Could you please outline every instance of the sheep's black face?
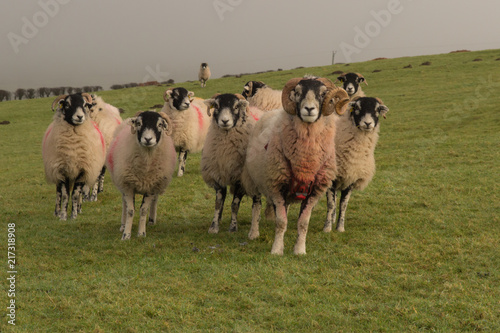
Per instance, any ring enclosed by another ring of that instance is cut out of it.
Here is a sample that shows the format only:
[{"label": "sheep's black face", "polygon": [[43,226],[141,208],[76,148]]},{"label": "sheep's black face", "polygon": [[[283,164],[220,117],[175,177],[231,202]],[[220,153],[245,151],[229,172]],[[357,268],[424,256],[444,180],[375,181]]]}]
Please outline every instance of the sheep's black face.
[{"label": "sheep's black face", "polygon": [[364,82],[366,80],[362,77],[358,76],[358,74],[354,73],[348,73],[346,74],[338,77],[337,79],[341,82],[343,83],[343,88],[348,94],[350,96],[354,94],[358,91],[360,83]]},{"label": "sheep's black face", "polygon": [[304,122],[312,123],[318,120],[321,116],[321,108],[325,95],[327,91],[327,87],[320,81],[312,79],[304,79],[299,82],[295,88],[290,94],[290,100],[296,103],[297,116]]},{"label": "sheep's black face", "polygon": [[201,66],[202,69],[207,69],[205,68],[209,65],[206,63],[202,63]]},{"label": "sheep's black face", "polygon": [[183,111],[189,108],[193,97],[194,93],[185,89],[186,88],[179,87],[171,90],[167,90],[167,95],[170,96],[168,100],[171,108],[179,111]]},{"label": "sheep's black face", "polygon": [[234,127],[238,124],[238,122],[244,123],[246,120],[246,109],[249,103],[245,100],[241,100],[236,96],[232,94],[222,94],[213,99],[207,101],[207,105],[213,108],[213,120],[221,129],[225,130],[229,130]]},{"label": "sheep's black face", "polygon": [[351,118],[355,126],[362,131],[370,132],[374,130],[378,125],[379,117],[384,116],[389,110],[386,106],[380,103],[380,101],[375,98],[369,97],[363,97],[353,101],[349,103],[350,111],[349,117]]},{"label": "sheep's black face", "polygon": [[166,130],[167,126],[165,119],[161,117],[159,113],[151,111],[146,111],[141,113],[136,117],[131,119],[132,133],[136,133],[138,143],[142,146],[150,148],[156,146],[160,141],[163,130]]},{"label": "sheep's black face", "polygon": [[262,82],[258,81],[250,81],[245,84],[244,89],[241,95],[247,99],[255,95],[258,89],[260,89],[267,86]]},{"label": "sheep's black face", "polygon": [[59,107],[64,117],[65,121],[74,126],[82,125],[86,120],[88,107],[90,106],[81,94],[74,94],[68,96],[60,101],[59,102]]}]

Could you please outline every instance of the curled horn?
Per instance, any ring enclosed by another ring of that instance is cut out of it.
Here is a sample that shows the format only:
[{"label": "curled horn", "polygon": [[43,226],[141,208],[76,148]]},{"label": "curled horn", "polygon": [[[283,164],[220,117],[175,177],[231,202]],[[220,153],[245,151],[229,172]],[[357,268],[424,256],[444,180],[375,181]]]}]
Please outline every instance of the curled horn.
[{"label": "curled horn", "polygon": [[55,111],[55,108],[58,103],[63,99],[64,99],[69,95],[61,95],[59,96],[53,101],[52,106],[52,111]]},{"label": "curled horn", "polygon": [[159,114],[167,123],[166,135],[171,135],[173,130],[172,123],[171,119],[168,116],[168,115],[163,112],[159,112]]},{"label": "curled horn", "polygon": [[288,114],[295,115],[296,113],[296,103],[290,100],[290,94],[292,90],[294,90],[297,85],[302,79],[303,78],[291,78],[285,85],[282,91],[282,102],[283,108]]},{"label": "curled horn", "polygon": [[246,100],[243,95],[242,95],[238,93],[233,94],[239,99],[242,100]]},{"label": "curled horn", "polygon": [[83,93],[81,94],[82,96],[88,104],[92,105],[93,101],[93,100],[92,96],[88,93]]},{"label": "curled horn", "polygon": [[349,97],[347,93],[344,89],[336,87],[330,88],[330,86],[326,94],[324,99],[323,104],[321,109],[322,115],[327,116],[331,114],[335,111],[338,115],[342,115],[345,111],[345,107],[349,101]]}]

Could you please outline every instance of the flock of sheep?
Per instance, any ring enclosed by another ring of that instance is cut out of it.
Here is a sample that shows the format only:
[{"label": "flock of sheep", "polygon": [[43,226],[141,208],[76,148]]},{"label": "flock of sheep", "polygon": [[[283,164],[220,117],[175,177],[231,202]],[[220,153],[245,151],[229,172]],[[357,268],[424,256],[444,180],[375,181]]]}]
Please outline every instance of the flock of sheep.
[{"label": "flock of sheep", "polygon": [[166,90],[163,97],[165,102],[161,111],[140,111],[135,116],[123,121],[118,110],[97,96],[84,93],[58,96],[53,103],[54,117],[43,138],[42,152],[47,181],[56,184],[56,216],[65,221],[70,197],[72,202],[71,218],[77,218],[83,199],[95,200],[102,189],[104,172],[108,169],[113,182],[122,194],[121,232],[123,240],[131,238],[135,194],[143,194],[140,212],[138,236],[146,236],[146,223],[156,223],[158,196],[165,192],[176,170],[176,150],[179,154],[177,176],[184,175],[188,153],[202,152],[200,169],[204,182],[216,191],[214,216],[209,229],[210,233],[218,233],[228,186],[232,195],[230,232],[238,231],[237,215],[242,198],[246,195],[252,198],[252,216],[248,239],[258,239],[262,195],[266,197],[266,217],[276,221],[275,239],[270,253],[282,255],[284,250],[284,235],[288,225],[287,215],[289,204],[301,203],[297,226],[298,233],[294,254],[306,254],[306,235],[312,210],[322,196],[327,195],[327,216],[323,231],[331,231],[337,205],[336,194],[340,190],[340,202],[337,231],[344,231],[345,213],[352,190],[362,190],[370,183],[375,171],[374,151],[378,138],[380,116],[384,117],[389,110],[379,98],[365,97],[360,85],[365,79],[361,74],[347,73],[337,77],[343,87],[337,87],[329,79],[310,76],[290,79],[282,90],[274,90],[262,82],[250,81],[244,87],[242,94],[218,94],[206,100],[194,97],[194,93],[180,87]]}]

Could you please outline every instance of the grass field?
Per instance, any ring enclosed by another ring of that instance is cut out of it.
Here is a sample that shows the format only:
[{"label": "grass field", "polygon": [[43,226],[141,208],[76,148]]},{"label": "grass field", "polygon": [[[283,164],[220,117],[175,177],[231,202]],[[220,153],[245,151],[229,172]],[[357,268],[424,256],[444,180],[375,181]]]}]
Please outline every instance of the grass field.
[{"label": "grass field", "polygon": [[[312,216],[307,241],[307,256],[294,256],[292,250],[296,235],[297,206],[290,210],[284,257],[270,256],[274,233],[274,223],[262,220],[260,238],[252,242],[247,239],[251,216],[249,198],[243,201],[239,216],[239,232],[228,234],[230,202],[226,204],[220,234],[213,235],[206,233],[213,215],[214,191],[203,183],[199,172],[200,154],[189,155],[185,177],[175,179],[159,203],[158,224],[148,228],[148,237],[136,238],[137,215],[131,241],[120,241],[121,196],[106,176],[105,191],[96,203],[85,203],[77,220],[59,221],[53,216],[56,186],[45,183],[41,153],[42,136],[52,117],[51,98],[4,102],[0,103],[0,121],[9,120],[10,125],[0,125],[0,215],[2,219],[0,250],[2,260],[0,332],[422,332],[500,332],[500,167],[500,50],[485,51],[392,59],[293,70],[210,80],[203,90],[196,81],[177,84],[195,92],[197,96],[207,98],[216,92],[241,92],[245,81],[261,80],[275,88],[281,88],[288,79],[308,73],[335,79],[334,70],[361,72],[370,84],[363,88],[367,95],[380,97],[390,109],[386,120],[382,119],[380,140],[376,151],[377,171],[375,178],[365,191],[353,193],[347,213],[345,233],[322,233],[327,200],[320,201]],[[100,93],[107,102],[127,110],[125,116],[161,103],[164,87],[142,87]],[[8,303],[7,226],[13,222],[16,230],[16,327],[8,324]]]}]

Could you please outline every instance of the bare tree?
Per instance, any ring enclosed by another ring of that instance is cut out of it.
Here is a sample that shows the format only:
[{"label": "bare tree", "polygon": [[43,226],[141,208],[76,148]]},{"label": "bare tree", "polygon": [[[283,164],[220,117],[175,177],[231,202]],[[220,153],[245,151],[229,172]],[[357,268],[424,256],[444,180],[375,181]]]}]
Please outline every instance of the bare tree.
[{"label": "bare tree", "polygon": [[32,88],[26,90],[26,98],[31,99],[35,98],[36,96],[36,90]]},{"label": "bare tree", "polygon": [[0,102],[4,100],[8,101],[9,100],[11,99],[11,92],[4,90],[0,90]]},{"label": "bare tree", "polygon": [[16,97],[19,101],[20,100],[26,95],[26,91],[27,90],[20,88],[16,90],[14,94],[16,100]]}]

